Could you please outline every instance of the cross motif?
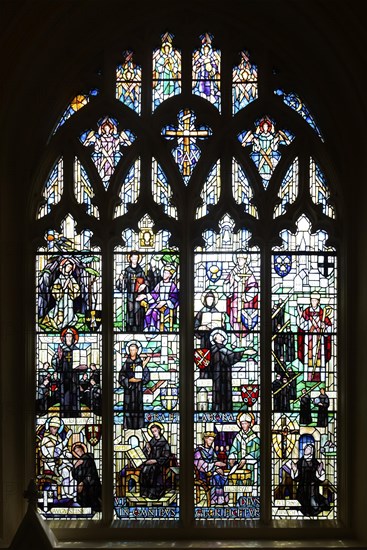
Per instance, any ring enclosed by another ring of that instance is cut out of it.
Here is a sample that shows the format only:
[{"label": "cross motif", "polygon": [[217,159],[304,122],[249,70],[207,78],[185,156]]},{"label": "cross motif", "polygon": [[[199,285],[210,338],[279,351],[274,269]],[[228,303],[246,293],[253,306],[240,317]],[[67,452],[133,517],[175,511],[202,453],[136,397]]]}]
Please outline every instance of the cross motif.
[{"label": "cross motif", "polygon": [[197,144],[197,139],[204,139],[209,137],[212,133],[211,129],[206,126],[195,127],[195,123],[196,117],[193,112],[186,108],[178,114],[178,127],[170,125],[162,129],[162,135],[168,140],[177,139],[178,146],[171,151],[186,183],[190,177],[195,166],[200,157],[201,151]]},{"label": "cross motif", "polygon": [[275,436],[280,435],[281,441],[278,449],[275,448],[277,454],[280,458],[285,459],[289,456],[290,451],[294,448],[295,440],[294,436],[300,433],[300,429],[292,429],[287,425],[285,423],[286,418],[281,418],[282,424],[281,429],[272,429],[272,432]]},{"label": "cross motif", "polygon": [[[334,262],[330,261],[330,260],[327,254],[322,255],[324,256],[319,256],[318,266],[320,271],[323,275],[324,277],[328,277],[330,275],[334,268]],[[330,272],[329,270],[330,267]]]}]

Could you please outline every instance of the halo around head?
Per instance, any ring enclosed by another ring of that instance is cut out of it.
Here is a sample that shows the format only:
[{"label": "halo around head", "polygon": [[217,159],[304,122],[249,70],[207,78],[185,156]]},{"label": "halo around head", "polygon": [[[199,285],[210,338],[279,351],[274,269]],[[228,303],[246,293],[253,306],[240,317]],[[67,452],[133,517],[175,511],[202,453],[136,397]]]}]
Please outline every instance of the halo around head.
[{"label": "halo around head", "polygon": [[205,290],[201,297],[201,301],[204,306],[206,306],[206,298],[211,295],[212,297],[213,295],[213,306],[215,306],[218,302],[219,298],[217,292],[211,289]]},{"label": "halo around head", "polygon": [[210,342],[213,346],[215,342],[214,339],[214,338],[217,334],[221,334],[224,338],[224,344],[226,343],[228,339],[227,335],[224,330],[223,330],[219,328],[215,328],[217,329],[213,329],[213,330],[210,334]]},{"label": "halo around head", "polygon": [[158,426],[160,429],[161,430],[160,433],[161,435],[164,431],[164,426],[159,422],[152,422],[148,425],[147,429],[148,433],[151,437],[155,437],[154,436],[152,432],[151,429],[153,426]]},{"label": "halo around head", "polygon": [[135,340],[130,340],[126,345],[125,350],[127,355],[129,355],[129,352],[131,345],[135,345],[137,348],[137,354],[139,355],[141,352],[142,347],[141,343]]},{"label": "halo around head", "polygon": [[78,454],[75,452],[75,448],[77,447],[81,447],[83,450],[83,454],[87,453],[87,448],[85,444],[80,441],[78,441],[72,444],[71,451],[72,455],[77,458],[80,458]]},{"label": "halo around head", "polygon": [[249,412],[241,412],[237,415],[237,419],[236,422],[239,428],[241,428],[241,422],[247,421],[248,422],[249,422],[252,428],[255,423],[255,417],[253,413]]}]

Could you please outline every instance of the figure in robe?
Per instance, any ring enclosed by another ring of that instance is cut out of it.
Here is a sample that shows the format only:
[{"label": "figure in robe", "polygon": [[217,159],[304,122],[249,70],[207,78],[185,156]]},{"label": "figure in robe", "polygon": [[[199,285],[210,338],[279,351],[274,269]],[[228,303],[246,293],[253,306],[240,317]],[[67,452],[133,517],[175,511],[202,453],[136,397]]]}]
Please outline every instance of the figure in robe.
[{"label": "figure in robe", "polygon": [[68,326],[75,326],[78,321],[78,314],[84,314],[90,306],[93,298],[91,293],[92,283],[88,277],[88,273],[83,262],[75,257],[61,256],[57,256],[50,261],[41,272],[38,284],[38,315],[39,323],[49,329],[54,330],[58,330]]},{"label": "figure in robe", "polygon": [[232,366],[242,359],[245,350],[235,351],[228,349],[225,345],[227,338],[226,333],[220,329],[215,329],[211,332],[210,339],[211,343],[210,354],[210,373],[213,381],[212,398],[212,411],[228,412],[233,410],[232,393]]},{"label": "figure in robe", "polygon": [[153,57],[153,74],[154,102],[156,107],[165,99],[179,91],[179,84],[178,80],[179,76],[179,69],[180,69],[176,52],[172,47],[171,38],[167,33],[163,40],[161,49],[156,52]]},{"label": "figure in robe", "polygon": [[80,506],[91,508],[93,512],[101,511],[101,484],[100,480],[94,459],[93,454],[88,452],[85,444],[79,441],[73,444],[71,451],[75,458],[72,469],[72,476],[77,484],[77,501]]},{"label": "figure in robe", "polygon": [[51,485],[55,484],[60,487],[60,494],[55,494],[54,499],[60,504],[65,504],[75,498],[76,488],[72,478],[72,456],[68,449],[69,441],[73,434],[70,428],[67,432],[63,422],[60,417],[53,416],[47,420],[40,436],[40,452],[43,464],[43,469],[41,476],[49,478]]},{"label": "figure in robe", "polygon": [[289,132],[281,130],[276,131],[274,123],[269,117],[265,116],[260,119],[254,132],[250,131],[246,132],[241,141],[243,146],[252,145],[252,151],[250,155],[258,169],[260,175],[266,188],[272,175],[274,170],[278,163],[281,156],[279,149],[279,145],[289,145],[294,137]]},{"label": "figure in robe", "polygon": [[296,464],[292,461],[291,468],[291,477],[298,482],[296,497],[301,505],[301,513],[306,516],[315,516],[326,510],[330,510],[330,506],[326,498],[320,494],[319,487],[321,483],[325,480],[325,470],[322,462],[319,462],[315,457],[315,449],[313,445],[309,444],[305,446],[303,457],[298,460]]},{"label": "figure in robe", "polygon": [[320,306],[320,295],[317,293],[311,293],[311,305],[302,311],[299,307],[298,310],[299,315],[297,322],[299,327],[298,338],[298,358],[304,365],[304,379],[307,381],[325,381],[326,377],[326,366],[331,357],[331,321],[329,315],[329,308]]},{"label": "figure in robe", "polygon": [[325,389],[321,387],[319,397],[315,398],[314,403],[318,406],[317,423],[317,427],[328,427],[328,410],[330,402],[328,395],[325,393]]},{"label": "figure in robe", "polygon": [[253,413],[244,412],[237,415],[237,425],[240,428],[233,441],[228,455],[229,463],[231,468],[237,465],[237,469],[248,469],[251,473],[251,483],[258,481],[257,473],[258,469],[258,462],[260,455],[260,440],[256,433],[252,429],[255,423],[255,417]]},{"label": "figure in robe", "polygon": [[228,289],[227,306],[227,311],[232,328],[237,331],[246,333],[252,330],[256,325],[258,321],[258,284],[248,262],[247,254],[241,251],[234,256],[235,266],[231,272],[227,276],[225,283]]},{"label": "figure in robe", "polygon": [[210,36],[207,34],[200,51],[196,51],[194,55],[193,68],[194,77],[198,82],[196,87],[201,95],[211,102],[215,103],[219,94],[219,77],[220,59],[218,53],[212,49]]},{"label": "figure in robe", "polygon": [[223,488],[227,482],[227,478],[224,474],[223,468],[225,468],[226,464],[220,460],[213,447],[215,432],[205,432],[203,435],[203,444],[199,445],[194,452],[194,463],[198,473],[199,479],[211,486],[210,497],[210,504],[223,504],[228,503],[228,494],[225,493]]},{"label": "figure in robe", "polygon": [[285,301],[279,300],[274,306],[272,310],[272,327],[274,346],[274,353],[278,359],[282,357],[288,363],[294,361],[295,357],[295,340],[294,335],[291,330],[289,324],[285,322]]},{"label": "figure in robe", "polygon": [[60,414],[61,417],[77,417],[81,415],[80,390],[80,373],[87,369],[87,366],[78,364],[73,360],[73,352],[78,349],[77,344],[79,339],[79,335],[76,329],[72,327],[66,327],[61,333],[61,343],[58,348],[51,361],[52,366],[58,374],[59,378]]},{"label": "figure in robe", "polygon": [[290,402],[290,387],[288,378],[285,376],[283,376],[282,381],[282,385],[280,388],[279,392],[280,398],[279,396],[280,404],[280,411],[283,412],[289,412],[291,411]]},{"label": "figure in robe", "polygon": [[152,499],[159,499],[164,496],[165,490],[164,467],[168,464],[171,453],[170,445],[162,434],[163,428],[161,424],[153,423],[148,426],[148,431],[152,436],[149,442],[144,446],[143,451],[147,459],[143,464],[141,469],[139,481],[140,485],[140,496]]},{"label": "figure in robe", "polygon": [[156,332],[154,331],[167,332],[172,331],[174,327],[176,310],[179,302],[179,294],[178,289],[173,279],[176,270],[173,265],[166,264],[162,269],[162,279],[151,292],[144,294],[137,295],[137,300],[146,302],[148,304],[144,322],[144,331]]},{"label": "figure in robe", "polygon": [[94,146],[92,156],[94,162],[100,176],[105,186],[107,185],[122,155],[120,151],[121,147],[131,145],[134,140],[133,134],[129,130],[119,132],[117,126],[117,121],[109,117],[104,117],[98,124],[98,132],[91,130],[83,137],[82,142],[84,146]]},{"label": "figure in robe", "polygon": [[306,388],[303,388],[300,400],[300,412],[299,416],[300,420],[300,424],[307,425],[311,423],[312,422],[311,407],[311,398],[309,394],[307,392]]},{"label": "figure in robe", "polygon": [[150,260],[148,269],[147,270],[146,277],[147,291],[150,292],[155,288],[158,284],[162,280],[161,269],[159,268],[158,261],[153,255]]},{"label": "figure in robe", "polygon": [[277,373],[275,379],[272,383],[273,400],[274,406],[274,412],[281,412],[281,404],[280,393],[280,389],[282,386],[282,381],[281,374]]},{"label": "figure in robe", "polygon": [[135,341],[130,341],[127,346],[127,357],[120,371],[118,380],[120,385],[124,388],[123,408],[124,414],[124,427],[127,429],[138,429],[144,427],[144,414],[143,391],[143,386],[150,381],[150,372],[146,365],[149,361],[149,357],[142,360],[139,353],[141,347],[139,343]]},{"label": "figure in robe", "polygon": [[144,271],[141,265],[139,264],[140,256],[137,251],[133,251],[128,255],[129,264],[120,275],[116,282],[116,288],[121,292],[126,291],[126,332],[142,332],[144,327],[145,310],[140,301],[137,300],[137,296],[146,288]]}]

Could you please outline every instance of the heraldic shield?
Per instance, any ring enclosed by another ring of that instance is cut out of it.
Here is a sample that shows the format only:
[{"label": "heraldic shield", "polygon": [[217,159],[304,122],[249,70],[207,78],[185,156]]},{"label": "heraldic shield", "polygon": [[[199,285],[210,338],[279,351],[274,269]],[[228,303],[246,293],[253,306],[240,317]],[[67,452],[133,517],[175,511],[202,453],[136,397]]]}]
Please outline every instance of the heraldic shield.
[{"label": "heraldic shield", "polygon": [[208,369],[210,365],[210,350],[205,348],[199,348],[194,350],[194,361],[196,365],[199,369],[204,371]]},{"label": "heraldic shield", "polygon": [[274,258],[274,269],[277,274],[281,277],[284,277],[289,274],[292,268],[292,259],[290,255],[275,255]]},{"label": "heraldic shield", "polygon": [[86,424],[85,429],[86,438],[89,444],[93,446],[96,446],[99,442],[101,438],[102,430],[102,425],[100,424]]},{"label": "heraldic shield", "polygon": [[259,385],[257,384],[247,384],[249,385],[245,385],[241,386],[241,394],[243,402],[247,407],[251,407],[257,402],[259,395]]}]

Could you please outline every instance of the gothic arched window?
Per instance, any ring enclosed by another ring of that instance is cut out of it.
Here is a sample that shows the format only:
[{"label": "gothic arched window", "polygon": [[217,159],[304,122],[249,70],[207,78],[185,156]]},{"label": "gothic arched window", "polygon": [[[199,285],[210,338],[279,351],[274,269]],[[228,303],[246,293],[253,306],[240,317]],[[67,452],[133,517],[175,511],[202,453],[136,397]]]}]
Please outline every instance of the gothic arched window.
[{"label": "gothic arched window", "polygon": [[120,519],[142,525],[141,520],[176,521],[185,514],[186,520],[229,522],[244,526],[249,519],[337,519],[337,249],[336,227],[337,213],[322,134],[309,108],[293,89],[281,88],[275,71],[265,75],[261,55],[247,50],[248,44],[235,51],[208,32],[192,38],[193,49],[181,44],[170,31],[151,44],[150,54],[140,56],[132,49],[123,49],[114,69],[99,67],[88,90],[77,90],[55,127],[46,151],[38,203],[34,213],[37,237],[35,351],[37,387],[36,406],[36,470],[40,512],[45,519]]}]

